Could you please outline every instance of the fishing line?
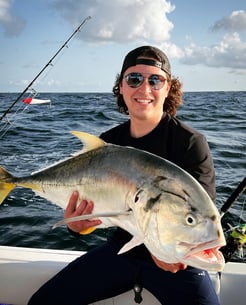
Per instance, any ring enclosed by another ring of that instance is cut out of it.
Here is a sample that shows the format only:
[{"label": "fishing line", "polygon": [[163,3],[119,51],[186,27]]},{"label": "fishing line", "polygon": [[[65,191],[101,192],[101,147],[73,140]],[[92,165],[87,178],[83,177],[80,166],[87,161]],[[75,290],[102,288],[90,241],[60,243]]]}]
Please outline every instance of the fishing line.
[{"label": "fishing line", "polygon": [[[29,109],[30,104],[25,104],[24,102],[19,104],[18,103],[18,108],[16,109],[14,113],[5,117],[5,123],[0,130],[0,139],[3,138],[6,133],[14,126],[17,121],[22,120],[21,116],[20,118],[18,114],[23,113]],[[32,97],[33,98],[38,95],[38,93],[35,89],[31,88],[30,87],[30,91],[28,95],[26,95],[26,98]]]},{"label": "fishing line", "polygon": [[26,110],[26,106],[24,104],[20,104],[19,106],[13,114],[10,115],[12,116],[6,116],[5,118],[5,122],[0,130],[0,139],[3,138],[6,133],[13,127],[16,122],[22,118],[18,118],[17,114],[18,115]]},{"label": "fishing line", "polygon": [[246,201],[246,196],[245,196],[242,207],[240,216],[238,217],[240,217],[239,226],[241,223],[241,219],[243,222],[243,213],[245,209]]},{"label": "fishing line", "polygon": [[[62,50],[61,51],[59,55],[57,53],[57,57],[53,59],[53,62],[49,64],[49,69],[47,69],[43,76],[40,80],[40,84],[42,84],[42,83],[49,75],[53,69],[61,59],[67,48],[68,50],[69,46],[70,45],[65,45],[64,49]],[[35,91],[36,93],[36,95],[30,97],[35,97],[39,93],[32,88],[29,88],[29,90],[31,89]]]},{"label": "fishing line", "polygon": [[[9,114],[5,116],[6,121],[5,122],[5,123],[0,130],[0,139],[4,137],[7,132],[12,128],[14,127],[15,123],[19,120],[21,120],[21,118],[18,119],[18,115],[21,113],[25,112],[30,106],[30,104],[21,103],[14,113],[9,116]],[[47,69],[47,71],[42,78],[42,81],[46,79],[56,64],[61,58],[65,50],[63,50],[59,55],[55,61],[54,64],[52,63],[49,65],[50,69]],[[33,98],[37,97],[39,93],[33,88],[29,88],[25,94],[23,94],[23,98]],[[68,44],[66,47],[68,48]]]},{"label": "fishing line", "polygon": [[35,77],[24,90],[16,99],[10,106],[3,114],[0,118],[0,122],[5,117],[14,106],[23,96],[33,84],[47,68],[48,67],[53,65],[53,61],[63,49],[63,48],[68,47],[68,44],[72,38],[76,35],[88,20],[91,19],[91,16],[87,16],[72,34],[58,50],[47,63]]}]

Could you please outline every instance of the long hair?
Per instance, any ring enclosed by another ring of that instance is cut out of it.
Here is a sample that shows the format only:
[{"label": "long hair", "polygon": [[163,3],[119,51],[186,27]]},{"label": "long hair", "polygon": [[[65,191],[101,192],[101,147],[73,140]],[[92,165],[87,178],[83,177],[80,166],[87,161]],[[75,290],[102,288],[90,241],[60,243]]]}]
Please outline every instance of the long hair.
[{"label": "long hair", "polygon": [[[182,103],[182,96],[183,94],[182,89],[182,85],[178,78],[174,78],[170,79],[170,78],[167,74],[167,81],[171,84],[170,89],[168,95],[165,100],[163,107],[163,111],[168,113],[173,116],[176,116],[176,113],[178,108]],[[122,94],[120,94],[120,87],[123,77],[123,75],[117,74],[115,83],[112,90],[113,94],[116,98],[117,103],[119,112],[123,113],[128,114],[128,109],[126,105]]]}]

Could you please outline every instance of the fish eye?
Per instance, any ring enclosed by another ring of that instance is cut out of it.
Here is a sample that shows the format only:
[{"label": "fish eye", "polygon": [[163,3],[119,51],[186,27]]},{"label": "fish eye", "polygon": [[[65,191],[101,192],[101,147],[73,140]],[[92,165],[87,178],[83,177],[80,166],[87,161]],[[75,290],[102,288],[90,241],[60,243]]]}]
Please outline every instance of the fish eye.
[{"label": "fish eye", "polygon": [[191,214],[187,214],[185,220],[187,225],[192,226],[196,225],[197,221],[195,217]]}]

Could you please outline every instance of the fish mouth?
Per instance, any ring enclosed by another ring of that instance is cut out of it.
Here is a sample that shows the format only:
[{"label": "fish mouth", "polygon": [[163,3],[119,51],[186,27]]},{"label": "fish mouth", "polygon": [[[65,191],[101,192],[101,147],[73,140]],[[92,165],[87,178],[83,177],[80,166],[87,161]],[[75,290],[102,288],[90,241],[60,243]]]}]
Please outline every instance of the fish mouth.
[{"label": "fish mouth", "polygon": [[219,251],[220,247],[219,245],[219,247],[209,248],[204,249],[199,251],[194,252],[193,254],[188,254],[190,255],[185,256],[185,260],[186,259],[192,258],[191,257],[210,262],[221,262],[223,261],[223,257],[222,252]]},{"label": "fish mouth", "polygon": [[[183,260],[183,262],[187,262],[186,263],[195,267],[201,268],[201,267],[209,271],[220,271],[224,268],[225,262],[224,257],[221,251],[219,251],[220,248],[226,244],[223,242],[220,242],[218,245],[218,241],[214,240],[216,241],[212,241],[200,244],[199,246],[195,245],[194,246],[185,256]],[[182,246],[191,246],[190,244],[182,242]]]}]

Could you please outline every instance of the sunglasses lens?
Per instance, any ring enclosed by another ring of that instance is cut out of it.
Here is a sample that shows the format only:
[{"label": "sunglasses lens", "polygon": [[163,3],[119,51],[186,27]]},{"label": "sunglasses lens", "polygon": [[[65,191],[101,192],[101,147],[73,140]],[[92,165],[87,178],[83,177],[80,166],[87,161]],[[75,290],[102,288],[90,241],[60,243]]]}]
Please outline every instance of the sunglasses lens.
[{"label": "sunglasses lens", "polygon": [[[125,78],[128,85],[129,86],[132,88],[136,88],[142,85],[144,81],[144,77],[141,73],[133,72],[134,73],[129,73]],[[157,90],[161,89],[164,86],[166,79],[160,75],[155,74],[148,76],[148,82],[152,89]]]},{"label": "sunglasses lens", "polygon": [[148,80],[149,80],[149,83],[152,88],[156,90],[160,89],[164,86],[165,80],[164,78],[158,75],[151,75]]},{"label": "sunglasses lens", "polygon": [[144,79],[143,75],[139,73],[131,73],[126,76],[126,81],[128,85],[132,88],[136,88],[140,86],[143,83]]}]

